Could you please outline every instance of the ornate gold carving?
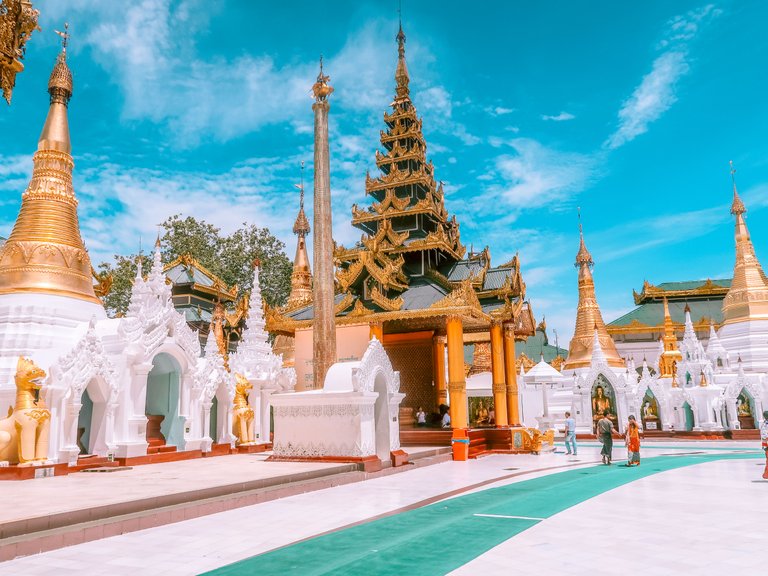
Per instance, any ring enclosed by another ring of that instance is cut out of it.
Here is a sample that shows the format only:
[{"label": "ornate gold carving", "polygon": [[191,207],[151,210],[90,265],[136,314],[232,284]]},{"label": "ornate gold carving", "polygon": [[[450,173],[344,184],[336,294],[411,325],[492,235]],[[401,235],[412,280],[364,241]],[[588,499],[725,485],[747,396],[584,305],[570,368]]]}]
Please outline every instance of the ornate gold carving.
[{"label": "ornate gold carving", "polygon": [[248,445],[255,443],[254,422],[254,410],[250,407],[248,396],[253,386],[242,374],[235,374],[235,394],[233,402],[233,434],[237,439],[237,445]]},{"label": "ornate gold carving", "polygon": [[361,300],[357,300],[353,309],[347,316],[349,318],[357,318],[368,315],[372,314],[372,310],[366,308]]},{"label": "ornate gold carving", "polygon": [[390,311],[401,310],[403,303],[403,299],[399,297],[392,299],[387,298],[379,291],[378,287],[373,287],[371,291],[371,300],[382,309]]},{"label": "ornate gold carving", "polygon": [[334,311],[335,315],[337,315],[349,308],[355,300],[355,298],[350,292],[346,292],[343,298],[335,307]]},{"label": "ornate gold carving", "polygon": [[23,60],[25,52],[25,45],[33,31],[40,30],[38,26],[39,11],[33,8],[32,3],[27,0],[0,0],[0,88],[6,101],[10,105],[15,82],[16,74],[24,70]]}]

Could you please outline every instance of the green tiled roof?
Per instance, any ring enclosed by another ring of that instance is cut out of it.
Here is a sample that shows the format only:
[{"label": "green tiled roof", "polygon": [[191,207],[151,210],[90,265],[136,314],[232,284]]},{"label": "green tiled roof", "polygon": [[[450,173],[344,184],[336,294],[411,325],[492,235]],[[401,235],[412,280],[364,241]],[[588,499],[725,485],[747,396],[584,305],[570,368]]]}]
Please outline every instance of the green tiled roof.
[{"label": "green tiled roof", "polygon": [[165,273],[173,284],[181,284],[194,283],[211,288],[214,284],[214,279],[195,267],[186,265],[185,263],[180,263],[168,269]]},{"label": "green tiled roof", "polygon": [[[657,288],[667,291],[692,290],[700,287],[707,283],[709,280],[696,280],[694,281],[667,282],[656,285]],[[709,281],[713,284],[725,288],[729,288],[733,279],[716,279]]]},{"label": "green tiled roof", "polygon": [[530,336],[527,340],[515,342],[515,352],[518,357],[522,352],[535,362],[539,362],[542,353],[546,362],[551,362],[558,354],[564,358],[568,357],[568,350],[563,348],[557,348],[554,343],[549,341],[546,332],[537,328],[534,336]]},{"label": "green tiled roof", "polygon": [[[722,298],[710,298],[712,299],[681,301],[672,301],[668,302],[671,318],[674,323],[682,325],[685,321],[685,307],[687,303],[691,310],[691,318],[694,323],[699,322],[702,317],[709,318],[717,324],[721,323],[723,319],[722,312]],[[608,323],[608,327],[618,327],[628,325],[635,320],[645,325],[652,326],[662,325],[664,320],[664,311],[663,302],[653,301],[641,305],[630,312]]]}]

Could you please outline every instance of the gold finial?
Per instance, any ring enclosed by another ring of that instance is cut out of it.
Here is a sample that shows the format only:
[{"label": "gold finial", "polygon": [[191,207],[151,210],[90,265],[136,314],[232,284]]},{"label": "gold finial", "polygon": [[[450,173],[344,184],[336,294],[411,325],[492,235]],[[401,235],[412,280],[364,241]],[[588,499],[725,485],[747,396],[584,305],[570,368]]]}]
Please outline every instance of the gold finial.
[{"label": "gold finial", "polygon": [[318,102],[325,102],[327,99],[334,90],[328,83],[330,76],[324,74],[323,67],[323,57],[321,54],[320,59],[320,70],[316,81],[312,88],[313,95],[317,103]]},{"label": "gold finial", "polygon": [[735,180],[735,176],[736,170],[734,166],[733,161],[729,161],[730,169],[730,173],[732,178],[733,192],[733,200],[730,212],[733,215],[745,214],[746,210],[745,206],[738,193]]},{"label": "gold finial", "polygon": [[396,39],[398,44],[398,62],[395,75],[396,85],[396,95],[397,99],[407,99],[409,96],[409,75],[405,58],[405,47],[406,37],[403,31],[401,21]]},{"label": "gold finial", "polygon": [[578,268],[585,265],[590,268],[594,267],[594,262],[584,243],[583,231],[580,213],[580,206],[577,210],[578,224],[579,228],[580,242],[579,249],[576,256],[575,267]]},{"label": "gold finial", "polygon": [[261,264],[260,259],[257,257],[256,259],[255,257],[252,263],[254,269],[259,268],[260,268]]},{"label": "gold finial", "polygon": [[310,231],[310,226],[304,210],[304,185],[303,176],[305,163],[302,160],[301,165],[301,175],[300,184],[294,186],[300,190],[300,208],[293,227],[294,234],[304,238]]},{"label": "gold finial", "polygon": [[68,23],[64,22],[64,32],[57,30],[53,31],[62,38],[62,52],[66,52],[66,48],[68,44],[68,41],[70,36],[68,32]]},{"label": "gold finial", "polygon": [[67,106],[72,95],[73,91],[73,75],[66,62],[66,49],[70,35],[68,32],[68,23],[64,24],[64,32],[54,30],[62,39],[62,47],[49,79],[48,89],[51,103],[61,103]]}]

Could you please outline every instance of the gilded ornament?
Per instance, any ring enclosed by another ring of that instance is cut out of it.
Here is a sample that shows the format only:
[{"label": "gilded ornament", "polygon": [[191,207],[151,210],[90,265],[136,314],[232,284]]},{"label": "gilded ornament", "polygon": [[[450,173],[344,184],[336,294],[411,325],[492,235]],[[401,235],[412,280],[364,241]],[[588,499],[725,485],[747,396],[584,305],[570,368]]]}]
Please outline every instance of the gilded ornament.
[{"label": "gilded ornament", "polygon": [[26,465],[47,460],[48,444],[51,414],[40,396],[43,381],[47,374],[30,359],[19,356],[15,375],[16,401],[7,418],[0,420],[0,460],[14,464]]}]

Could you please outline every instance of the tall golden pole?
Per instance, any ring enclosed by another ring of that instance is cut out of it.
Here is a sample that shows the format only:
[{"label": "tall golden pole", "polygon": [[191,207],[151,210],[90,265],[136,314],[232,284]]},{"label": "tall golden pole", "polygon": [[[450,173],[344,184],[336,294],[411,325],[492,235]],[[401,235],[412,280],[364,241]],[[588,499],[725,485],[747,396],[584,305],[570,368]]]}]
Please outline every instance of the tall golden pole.
[{"label": "tall golden pole", "polygon": [[433,377],[436,390],[436,404],[438,408],[442,404],[448,404],[448,396],[445,375],[445,336],[435,336],[433,339]]},{"label": "tall golden pole", "polygon": [[448,360],[448,373],[449,377],[448,388],[450,399],[450,415],[453,428],[466,428],[468,424],[467,419],[467,402],[464,366],[463,335],[462,321],[460,316],[450,316],[447,320],[446,328],[447,334]]},{"label": "tall golden pole", "polygon": [[508,423],[513,426],[517,426],[521,425],[519,413],[519,401],[518,392],[514,341],[515,343],[514,326],[510,323],[505,323],[503,327],[504,358],[505,366],[506,399],[508,418]]},{"label": "tall golden pole", "polygon": [[492,372],[492,389],[494,400],[495,415],[496,417],[495,422],[497,426],[507,426],[509,422],[508,418],[505,377],[504,354],[503,333],[501,321],[492,321],[490,328]]},{"label": "tall golden pole", "polygon": [[314,114],[314,269],[313,296],[314,311],[313,332],[313,372],[314,388],[322,388],[327,371],[336,360],[336,341],[334,307],[334,280],[331,199],[329,155],[328,122],[329,103],[327,99],[334,90],[328,83],[329,76],[323,74],[322,61],[321,57],[319,74],[313,88],[315,102],[312,107]]}]

